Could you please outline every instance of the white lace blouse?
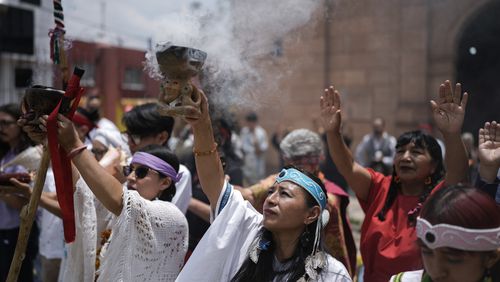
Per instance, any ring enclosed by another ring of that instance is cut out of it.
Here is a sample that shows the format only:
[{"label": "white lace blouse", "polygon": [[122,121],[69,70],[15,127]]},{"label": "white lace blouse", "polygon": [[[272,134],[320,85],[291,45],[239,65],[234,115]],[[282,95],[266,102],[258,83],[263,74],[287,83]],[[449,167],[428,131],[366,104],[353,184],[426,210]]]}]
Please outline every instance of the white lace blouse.
[{"label": "white lace blouse", "polygon": [[111,236],[100,252],[100,266],[97,272],[99,281],[174,281],[182,268],[188,244],[188,226],[186,218],[176,206],[168,202],[158,200],[150,201],[143,198],[135,191],[124,189],[122,213],[117,217],[106,210],[94,196],[84,181],[80,179],[77,183],[74,196],[76,223],[76,241],[67,245],[67,255],[61,269],[60,281],[94,281],[96,273],[96,251],[101,245],[101,232],[106,229],[111,228]]}]

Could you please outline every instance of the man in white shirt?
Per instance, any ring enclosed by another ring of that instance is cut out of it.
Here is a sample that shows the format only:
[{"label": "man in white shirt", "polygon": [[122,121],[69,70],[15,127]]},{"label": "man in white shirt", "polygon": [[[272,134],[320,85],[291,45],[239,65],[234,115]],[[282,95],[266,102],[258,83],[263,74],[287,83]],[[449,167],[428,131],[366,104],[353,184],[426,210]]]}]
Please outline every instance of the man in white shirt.
[{"label": "man in white shirt", "polygon": [[262,127],[258,125],[258,118],[256,114],[252,112],[245,117],[247,126],[246,126],[241,129],[240,135],[244,157],[244,164],[243,171],[246,182],[247,180],[247,185],[252,185],[263,179],[266,175],[266,164],[265,153],[268,148],[267,132]]},{"label": "man in white shirt", "polygon": [[372,168],[379,172],[386,174],[386,175],[392,172],[393,160],[396,150],[396,141],[395,137],[388,134],[385,130],[385,121],[379,117],[374,119],[372,126],[373,126],[373,132],[364,136],[360,144],[357,146],[355,154],[356,161],[363,166]]}]

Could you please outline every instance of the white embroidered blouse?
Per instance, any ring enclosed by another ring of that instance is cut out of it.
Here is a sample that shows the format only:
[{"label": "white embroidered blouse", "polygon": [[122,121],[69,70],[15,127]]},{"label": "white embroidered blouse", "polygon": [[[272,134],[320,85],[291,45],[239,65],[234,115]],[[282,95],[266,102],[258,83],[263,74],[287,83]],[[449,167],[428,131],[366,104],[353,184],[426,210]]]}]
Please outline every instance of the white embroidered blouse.
[{"label": "white embroidered blouse", "polygon": [[67,255],[61,269],[60,281],[94,281],[96,273],[96,251],[100,246],[101,240],[100,235],[103,230],[111,228],[111,235],[108,242],[102,249],[100,253],[100,266],[97,272],[99,281],[174,281],[182,268],[188,244],[188,226],[186,218],[178,208],[171,203],[158,200],[150,201],[143,198],[135,191],[124,189],[123,200],[123,208],[121,214],[117,217],[107,211],[95,197],[84,181],[81,179],[77,182],[74,196],[76,223],[76,241],[67,245]]},{"label": "white embroidered blouse", "polygon": [[[248,258],[250,246],[258,234],[262,227],[263,216],[253,208],[249,202],[244,200],[240,192],[235,190],[229,183],[225,183],[218,200],[215,213],[212,213],[212,224],[199,243],[191,256],[179,275],[176,281],[181,282],[190,282],[201,281],[205,282],[220,281],[230,281],[238,271],[245,260]],[[343,264],[328,255],[327,266],[321,273],[319,281],[352,281]]]}]

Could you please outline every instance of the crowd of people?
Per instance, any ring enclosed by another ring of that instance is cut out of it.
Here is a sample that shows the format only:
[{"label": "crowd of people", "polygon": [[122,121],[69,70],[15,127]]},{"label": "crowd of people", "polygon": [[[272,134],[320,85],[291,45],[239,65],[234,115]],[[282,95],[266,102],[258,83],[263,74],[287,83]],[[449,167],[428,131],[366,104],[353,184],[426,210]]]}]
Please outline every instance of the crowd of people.
[{"label": "crowd of people", "polygon": [[[462,281],[467,282],[500,281],[500,179],[500,123],[489,121],[479,130],[477,148],[470,134],[461,134],[468,97],[459,86],[446,81],[439,86],[435,99],[430,101],[434,123],[443,141],[422,130],[405,132],[396,138],[387,133],[383,118],[373,119],[373,132],[366,134],[352,153],[349,138],[343,135],[341,94],[332,86],[325,90],[319,102],[321,133],[288,125],[268,139],[256,113],[246,114],[241,130],[234,117],[213,105],[201,89],[194,87],[193,97],[198,97],[200,106],[180,119],[160,115],[158,103],[140,104],[124,114],[122,121],[125,132],[100,115],[100,98],[89,96],[71,120],[61,114],[57,118],[57,141],[71,160],[76,231],[76,241],[65,242],[53,168],[48,169],[36,220],[30,238],[18,281],[368,281]],[[20,225],[20,211],[31,196],[32,184],[15,179],[15,173],[37,173],[34,164],[41,158],[42,146],[47,144],[47,116],[40,117],[37,123],[30,123],[23,117],[20,104],[0,105],[0,175],[14,176],[0,184],[0,281],[6,279],[15,248]],[[356,242],[349,219],[348,206],[355,196],[365,214],[360,241]],[[279,151],[281,169],[267,176],[266,161],[269,142]]]}]

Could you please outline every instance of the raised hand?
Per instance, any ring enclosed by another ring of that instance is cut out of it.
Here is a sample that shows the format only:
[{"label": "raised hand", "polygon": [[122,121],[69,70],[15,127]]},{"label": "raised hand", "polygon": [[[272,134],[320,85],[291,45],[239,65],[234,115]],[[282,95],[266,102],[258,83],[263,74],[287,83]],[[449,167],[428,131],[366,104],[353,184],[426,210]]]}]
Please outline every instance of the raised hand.
[{"label": "raised hand", "polygon": [[340,133],[341,123],[341,106],[340,95],[338,91],[332,86],[331,86],[325,90],[324,96],[321,97],[320,102],[320,118],[322,122],[325,131],[334,131]]},{"label": "raised hand", "polygon": [[462,90],[461,85],[457,83],[453,92],[453,90],[450,81],[446,80],[439,88],[439,95],[437,101],[432,100],[430,101],[435,122],[437,127],[443,134],[456,133],[460,133],[461,131],[465,113],[465,110],[468,98],[468,93],[464,93],[462,98]]},{"label": "raised hand", "polygon": [[196,107],[190,105],[190,110],[184,112],[183,116],[185,121],[192,126],[194,126],[198,124],[202,121],[210,122],[209,109],[208,100],[206,96],[202,90],[195,87],[193,87],[194,95],[192,95],[196,97],[197,103]]},{"label": "raised hand", "polygon": [[486,122],[483,129],[482,127],[479,131],[479,135],[478,140],[479,140],[478,147],[478,153],[481,166],[485,166],[494,167],[498,170],[500,166],[500,124],[495,121],[491,122]]},{"label": "raised hand", "polygon": [[59,113],[57,118],[58,122],[58,140],[60,144],[66,151],[66,152],[70,152],[71,150],[80,146],[83,144],[79,137],[78,133],[75,128],[73,122],[63,115]]}]

